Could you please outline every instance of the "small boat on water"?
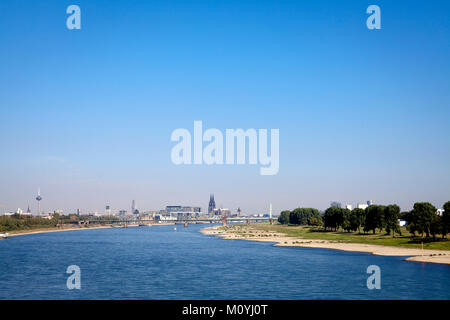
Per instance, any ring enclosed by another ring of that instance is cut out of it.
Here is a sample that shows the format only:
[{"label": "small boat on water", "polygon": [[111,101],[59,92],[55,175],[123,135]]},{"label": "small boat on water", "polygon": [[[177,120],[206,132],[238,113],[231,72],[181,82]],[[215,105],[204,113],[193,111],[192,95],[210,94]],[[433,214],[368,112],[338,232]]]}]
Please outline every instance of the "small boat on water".
[{"label": "small boat on water", "polygon": [[9,234],[7,233],[0,233],[0,239],[4,239],[9,238]]}]

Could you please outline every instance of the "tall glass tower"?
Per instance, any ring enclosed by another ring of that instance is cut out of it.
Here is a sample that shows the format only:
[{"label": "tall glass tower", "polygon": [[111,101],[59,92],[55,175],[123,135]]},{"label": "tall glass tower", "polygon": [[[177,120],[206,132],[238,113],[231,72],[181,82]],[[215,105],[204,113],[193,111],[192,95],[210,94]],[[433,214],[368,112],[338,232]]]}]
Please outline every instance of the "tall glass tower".
[{"label": "tall glass tower", "polygon": [[36,198],[37,202],[38,202],[38,206],[37,215],[40,216],[40,202],[42,199],[41,195],[40,194],[40,188],[38,188],[38,194]]}]

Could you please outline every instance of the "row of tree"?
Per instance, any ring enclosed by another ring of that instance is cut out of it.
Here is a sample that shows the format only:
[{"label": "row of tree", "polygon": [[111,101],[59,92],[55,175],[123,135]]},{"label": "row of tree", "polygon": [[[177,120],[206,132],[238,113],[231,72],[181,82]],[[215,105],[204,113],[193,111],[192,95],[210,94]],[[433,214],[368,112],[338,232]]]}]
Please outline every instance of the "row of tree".
[{"label": "row of tree", "polygon": [[37,217],[28,217],[17,214],[10,216],[0,216],[0,232],[10,231],[17,230],[24,230],[40,228],[45,228],[54,227],[57,225],[57,221],[53,219],[48,219]]},{"label": "row of tree", "polygon": [[387,234],[401,234],[399,222],[399,218],[407,221],[408,229],[413,235],[418,234],[435,237],[439,234],[445,237],[450,231],[450,201],[443,205],[444,211],[442,215],[437,215],[437,210],[431,203],[425,202],[415,203],[412,211],[406,212],[400,212],[400,207],[394,204],[385,206],[383,205],[371,205],[365,209],[357,208],[351,210],[333,206],[329,208],[321,215],[317,209],[309,208],[298,208],[291,211],[281,211],[278,221],[283,224],[305,225],[316,226],[323,226],[325,230],[332,230],[336,231],[340,228],[348,232],[358,231],[360,234],[362,229],[366,233],[371,231],[375,234],[378,229],[381,233],[384,229]]},{"label": "row of tree", "polygon": [[361,232],[361,228],[365,233],[371,231],[375,234],[378,228],[381,232],[384,228],[388,234],[393,233],[400,233],[400,227],[398,221],[400,217],[400,207],[394,204],[386,206],[378,205],[371,205],[365,209],[357,208],[353,210],[345,209],[337,207],[331,207],[326,210],[323,216],[325,230],[330,229],[336,231],[339,227],[348,232],[357,231]]},{"label": "row of tree", "polygon": [[323,224],[323,220],[320,214],[319,210],[312,208],[298,208],[291,211],[286,210],[281,212],[278,221],[283,224],[305,225],[322,226]]},{"label": "row of tree", "polygon": [[[10,231],[17,230],[24,230],[40,228],[46,228],[55,227],[62,224],[77,223],[80,221],[89,221],[91,217],[84,216],[79,216],[75,214],[64,215],[54,214],[52,219],[47,219],[39,217],[33,216],[27,216],[18,214],[14,214],[10,216],[0,216],[0,232]],[[120,218],[115,216],[101,216],[99,217],[93,217],[97,222],[100,221],[120,220]]]}]

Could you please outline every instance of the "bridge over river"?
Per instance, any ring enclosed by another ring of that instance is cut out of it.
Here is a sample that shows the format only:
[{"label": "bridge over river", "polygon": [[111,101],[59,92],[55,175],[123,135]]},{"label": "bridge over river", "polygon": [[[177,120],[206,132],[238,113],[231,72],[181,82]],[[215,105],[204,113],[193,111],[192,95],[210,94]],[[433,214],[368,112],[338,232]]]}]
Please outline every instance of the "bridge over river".
[{"label": "bridge over river", "polygon": [[132,225],[157,225],[160,223],[166,223],[183,224],[186,228],[189,224],[208,223],[222,223],[222,225],[226,225],[229,223],[237,223],[241,222],[244,223],[269,222],[273,224],[274,219],[269,217],[249,217],[243,216],[241,217],[212,217],[190,218],[180,218],[176,220],[159,220],[132,218],[134,219],[93,219],[85,221],[80,221],[76,223],[81,224],[111,225],[123,226]]}]

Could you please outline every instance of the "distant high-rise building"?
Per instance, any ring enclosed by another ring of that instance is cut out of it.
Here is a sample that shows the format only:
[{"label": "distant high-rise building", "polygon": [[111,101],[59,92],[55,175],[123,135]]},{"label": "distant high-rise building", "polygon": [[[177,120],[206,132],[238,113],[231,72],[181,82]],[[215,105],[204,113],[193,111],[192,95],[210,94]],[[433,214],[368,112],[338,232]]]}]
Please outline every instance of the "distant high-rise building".
[{"label": "distant high-rise building", "polygon": [[367,203],[368,207],[369,206],[373,205],[373,200],[368,200]]},{"label": "distant high-rise building", "polygon": [[367,208],[369,206],[366,204],[357,204],[357,208],[362,209],[363,209],[363,210]]},{"label": "distant high-rise building", "polygon": [[165,215],[181,218],[186,217],[197,217],[201,215],[202,214],[201,209],[201,207],[186,206],[174,205],[176,206],[170,205],[172,206],[166,206],[166,207],[162,214]]},{"label": "distant high-rise building", "polygon": [[78,216],[81,214],[81,209],[79,208],[77,208],[76,213]]},{"label": "distant high-rise building", "polygon": [[227,217],[231,216],[231,210],[230,210],[226,208],[221,208],[219,209],[215,209],[216,212],[217,210],[217,215],[219,215],[223,217]]},{"label": "distant high-rise building", "polygon": [[36,198],[36,199],[38,202],[38,206],[37,215],[40,216],[40,202],[42,199],[42,198],[40,194],[40,188],[38,188],[38,194]]},{"label": "distant high-rise building", "polygon": [[342,208],[342,204],[339,202],[334,201],[332,202],[331,202],[330,206],[333,207],[335,207]]},{"label": "distant high-rise building", "polygon": [[241,214],[241,211],[240,206],[237,210],[237,214],[240,218]]},{"label": "distant high-rise building", "polygon": [[109,205],[106,205],[105,208],[105,215],[111,215],[111,209]]},{"label": "distant high-rise building", "polygon": [[216,206],[214,198],[214,194],[211,194],[210,197],[208,208],[208,214],[213,214],[214,212],[214,208],[215,210]]},{"label": "distant high-rise building", "polygon": [[132,200],[131,213],[132,214],[139,214],[139,210],[138,212],[137,207],[135,200]]}]

